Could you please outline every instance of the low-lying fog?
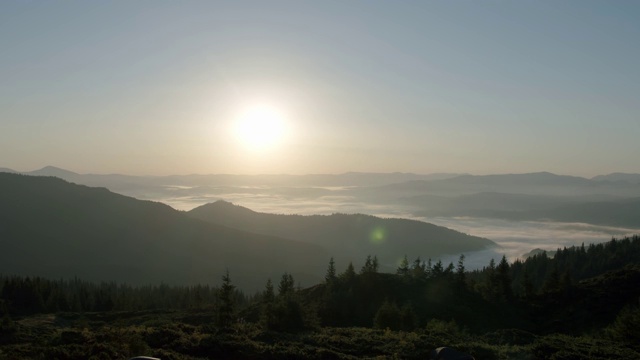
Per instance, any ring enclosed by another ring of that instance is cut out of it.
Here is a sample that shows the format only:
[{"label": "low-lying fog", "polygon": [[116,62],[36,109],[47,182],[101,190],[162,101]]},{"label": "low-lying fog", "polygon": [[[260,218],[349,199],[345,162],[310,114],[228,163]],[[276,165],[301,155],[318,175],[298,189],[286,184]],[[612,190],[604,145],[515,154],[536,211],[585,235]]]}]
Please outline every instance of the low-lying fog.
[{"label": "low-lying fog", "polygon": [[[204,204],[223,199],[259,212],[286,214],[299,214],[304,215],[342,213],[361,213],[384,217],[400,217],[421,220],[450,228],[465,233],[490,239],[499,244],[499,248],[466,254],[465,266],[469,269],[476,269],[487,265],[491,257],[498,261],[504,253],[511,261],[536,248],[549,250],[576,245],[603,242],[612,238],[640,233],[640,229],[632,229],[577,223],[543,222],[537,221],[511,221],[494,219],[451,217],[417,217],[411,214],[409,209],[397,205],[389,206],[359,202],[350,196],[322,196],[314,199],[285,197],[271,193],[263,193],[253,191],[244,193],[232,193],[197,196],[153,198],[146,196],[150,200],[161,201],[177,209],[185,211]],[[454,254],[442,259],[445,263],[457,261],[459,254]],[[424,259],[430,254],[407,254],[411,258],[419,255]]]}]

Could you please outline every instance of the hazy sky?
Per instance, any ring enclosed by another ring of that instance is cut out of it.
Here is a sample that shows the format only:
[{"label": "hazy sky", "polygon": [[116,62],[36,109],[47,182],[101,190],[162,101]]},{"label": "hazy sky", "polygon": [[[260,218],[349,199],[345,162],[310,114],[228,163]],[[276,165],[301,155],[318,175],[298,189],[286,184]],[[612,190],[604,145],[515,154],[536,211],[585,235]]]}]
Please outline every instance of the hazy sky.
[{"label": "hazy sky", "polygon": [[[640,173],[640,1],[233,1],[0,1],[0,166],[29,171],[49,164],[80,172],[150,174],[220,173],[314,173],[354,171],[456,172],[489,173],[542,171],[589,176],[617,171]],[[285,136],[270,148],[249,150],[233,132],[234,120],[256,104],[275,108],[285,125]]]}]

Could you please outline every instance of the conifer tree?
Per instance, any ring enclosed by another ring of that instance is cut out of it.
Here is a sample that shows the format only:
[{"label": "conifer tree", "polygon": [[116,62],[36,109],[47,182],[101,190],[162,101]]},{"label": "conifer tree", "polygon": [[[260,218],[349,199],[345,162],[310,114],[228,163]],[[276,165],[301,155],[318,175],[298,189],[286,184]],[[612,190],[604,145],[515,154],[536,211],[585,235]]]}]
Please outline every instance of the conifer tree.
[{"label": "conifer tree", "polygon": [[524,295],[525,299],[529,300],[532,299],[535,294],[534,287],[529,274],[529,272],[525,267],[524,271],[522,283],[524,290]]},{"label": "conifer tree", "polygon": [[328,283],[333,282],[336,278],[336,272],[334,259],[335,258],[331,257],[327,271],[326,275],[325,276],[325,281]]},{"label": "conifer tree", "polygon": [[367,257],[365,261],[365,263],[361,269],[361,274],[371,272],[373,262],[371,256],[372,255],[367,255]]},{"label": "conifer tree", "polygon": [[361,274],[370,273],[377,273],[379,265],[378,261],[377,256],[371,257],[371,255],[368,255],[365,261],[364,265],[361,269]]},{"label": "conifer tree", "polygon": [[412,265],[411,272],[413,277],[417,279],[423,278],[427,273],[426,272],[425,266],[424,262],[422,262],[419,256],[414,260],[414,261]]},{"label": "conifer tree", "polygon": [[273,284],[270,278],[267,281],[263,295],[263,301],[266,303],[271,303],[274,301],[275,297]]},{"label": "conifer tree", "polygon": [[435,265],[434,264],[431,271],[432,277],[436,278],[441,276],[444,274],[444,270],[443,265],[441,260],[438,260]]},{"label": "conifer tree", "polygon": [[226,327],[230,326],[233,318],[234,308],[234,302],[233,293],[235,286],[231,284],[231,283],[228,269],[222,279],[223,282],[221,287],[218,292],[218,313],[217,315],[218,325],[222,327]]},{"label": "conifer tree", "polygon": [[345,271],[341,276],[341,278],[345,280],[347,283],[352,282],[356,275],[354,267],[352,263],[353,262],[350,262]]},{"label": "conifer tree", "polygon": [[496,301],[500,296],[500,287],[497,273],[496,269],[495,260],[492,258],[490,261],[488,266],[485,270],[486,276],[484,286],[484,295],[487,300],[492,301]]},{"label": "conifer tree", "polygon": [[292,294],[294,291],[294,280],[291,274],[288,274],[286,271],[282,276],[278,289],[280,297]]},{"label": "conifer tree", "polygon": [[498,285],[500,289],[500,294],[504,300],[508,301],[512,298],[513,294],[511,283],[511,277],[509,273],[509,265],[505,255],[504,254],[497,268],[497,277]]},{"label": "conifer tree", "polygon": [[461,254],[458,261],[456,271],[456,281],[458,285],[459,286],[464,287],[466,283],[466,277],[464,264],[465,256],[464,254]]},{"label": "conifer tree", "polygon": [[398,268],[397,269],[397,274],[403,276],[407,276],[409,273],[409,264],[406,254],[403,259],[402,259]]},{"label": "conifer tree", "polygon": [[544,293],[555,292],[560,290],[560,278],[557,266],[557,263],[554,263],[552,270],[549,274],[543,285],[543,291]]},{"label": "conifer tree", "polygon": [[275,321],[275,299],[274,288],[271,279],[268,279],[263,294],[263,302],[264,302],[260,319],[261,324],[264,328],[268,329],[272,328]]},{"label": "conifer tree", "polygon": [[451,261],[445,270],[444,269],[444,273],[447,277],[451,277],[453,275],[455,267]]}]

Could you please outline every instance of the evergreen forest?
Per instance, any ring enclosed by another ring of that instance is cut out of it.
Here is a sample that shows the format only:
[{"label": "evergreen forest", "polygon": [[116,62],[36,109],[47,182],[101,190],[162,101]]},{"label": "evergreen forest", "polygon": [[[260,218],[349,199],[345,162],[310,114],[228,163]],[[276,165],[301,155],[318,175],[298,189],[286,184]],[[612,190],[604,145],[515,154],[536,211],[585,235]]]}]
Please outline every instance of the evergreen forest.
[{"label": "evergreen forest", "polygon": [[301,288],[290,273],[267,281],[262,291],[248,294],[234,286],[232,273],[221,274],[218,286],[201,285],[179,286],[161,284],[142,286],[108,282],[97,283],[81,280],[1,275],[0,283],[0,359],[120,359],[138,355],[154,356],[164,359],[300,358],[335,359],[378,358],[427,359],[434,348],[448,346],[472,355],[477,359],[638,359],[640,352],[640,236],[633,236],[602,243],[559,249],[551,256],[544,252],[510,263],[506,259],[492,260],[482,270],[466,271],[463,254],[456,263],[404,257],[394,273],[380,273],[377,255],[367,255],[360,269],[348,263],[341,272],[332,257],[328,262],[324,282],[308,288]]}]

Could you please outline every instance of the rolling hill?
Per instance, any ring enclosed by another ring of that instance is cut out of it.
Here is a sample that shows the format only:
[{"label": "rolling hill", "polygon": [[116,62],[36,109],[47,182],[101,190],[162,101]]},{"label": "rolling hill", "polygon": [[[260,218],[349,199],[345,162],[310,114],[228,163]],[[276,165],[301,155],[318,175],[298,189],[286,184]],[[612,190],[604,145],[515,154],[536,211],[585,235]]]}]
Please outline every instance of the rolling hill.
[{"label": "rolling hill", "polygon": [[[428,194],[444,196],[453,196],[468,195],[478,193],[504,193],[542,196],[575,196],[608,195],[633,197],[640,196],[640,187],[639,183],[624,182],[598,181],[574,176],[558,175],[547,172],[537,173],[485,175],[480,176],[474,175],[464,175],[448,179],[430,180],[418,180],[361,189],[354,193],[362,198],[371,198],[394,199]],[[379,194],[385,194],[381,198]]]},{"label": "rolling hill", "polygon": [[0,173],[0,272],[7,274],[33,275],[53,277],[67,277],[80,276],[85,279],[101,281],[117,281],[138,284],[163,282],[173,284],[218,283],[221,275],[228,268],[235,284],[245,289],[261,289],[269,276],[276,279],[285,271],[292,273],[297,281],[308,284],[320,281],[330,255],[320,246],[292,240],[251,233],[201,221],[160,203],[139,200],[116,194],[102,188],[93,188],[69,183],[57,178]]},{"label": "rolling hill", "polygon": [[623,198],[605,195],[565,196],[553,196],[495,193],[479,193],[454,197],[448,197],[432,195],[423,195],[399,199],[403,203],[415,207],[414,214],[418,216],[460,216],[503,219],[517,221],[538,221],[575,222],[619,227],[640,228],[640,219],[637,215],[640,211],[640,198]]},{"label": "rolling hill", "polygon": [[377,255],[383,266],[393,269],[404,255],[411,257],[434,258],[447,254],[457,254],[479,250],[495,245],[491,240],[468,235],[443,227],[419,221],[403,219],[385,219],[368,215],[354,214],[313,215],[309,216],[259,213],[224,201],[218,201],[194,209],[188,212],[189,216],[215,224],[227,226],[253,232],[302,241],[322,246],[335,258],[341,270],[349,260],[358,266],[367,254]]}]

